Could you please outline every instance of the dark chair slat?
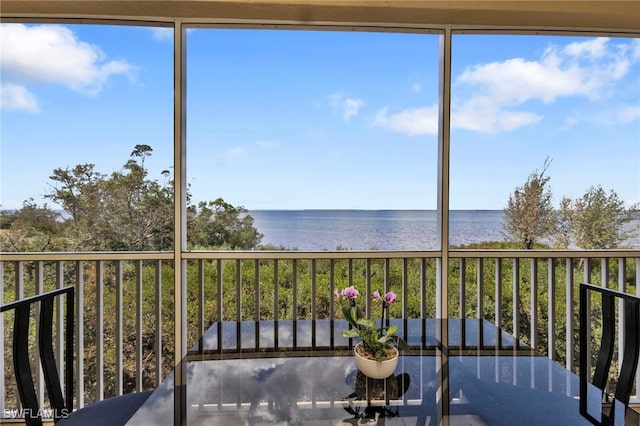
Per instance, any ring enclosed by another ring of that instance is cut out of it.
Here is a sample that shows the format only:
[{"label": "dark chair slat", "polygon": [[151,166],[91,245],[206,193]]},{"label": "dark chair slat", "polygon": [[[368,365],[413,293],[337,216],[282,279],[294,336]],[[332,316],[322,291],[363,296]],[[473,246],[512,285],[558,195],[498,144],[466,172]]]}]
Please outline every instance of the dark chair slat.
[{"label": "dark chair slat", "polygon": [[60,377],[58,373],[53,345],[53,321],[54,301],[54,297],[47,297],[42,300],[40,304],[40,320],[39,349],[44,376],[51,407],[53,410],[54,418],[60,418],[63,412],[65,405],[61,389]]},{"label": "dark chair slat", "polygon": [[25,421],[28,426],[41,426],[42,422],[38,414],[39,406],[32,377],[29,359],[29,325],[31,304],[24,304],[16,307],[14,314],[13,351],[13,361],[19,395],[21,400],[22,406],[25,411]]},{"label": "dark chair slat", "polygon": [[634,376],[638,366],[638,360],[640,353],[640,302],[635,302],[626,300],[624,304],[625,330],[625,342],[623,358],[619,376],[619,380],[615,395],[615,399],[622,402],[627,406],[632,392]]},{"label": "dark chair slat", "polygon": [[614,350],[615,334],[615,300],[613,296],[609,294],[602,293],[602,333],[601,344],[598,355],[596,366],[592,383],[600,389],[605,390]]},{"label": "dark chair slat", "polygon": [[65,342],[65,359],[64,363],[65,367],[65,380],[65,393],[66,409],[68,413],[73,412],[74,394],[74,343],[75,321],[75,287],[67,287],[66,307]]}]

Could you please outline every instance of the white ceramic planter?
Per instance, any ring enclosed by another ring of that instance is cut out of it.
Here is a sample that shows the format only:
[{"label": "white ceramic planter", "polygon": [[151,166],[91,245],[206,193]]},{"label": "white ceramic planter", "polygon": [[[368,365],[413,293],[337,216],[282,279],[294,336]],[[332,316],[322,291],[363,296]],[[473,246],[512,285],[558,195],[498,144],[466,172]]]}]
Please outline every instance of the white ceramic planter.
[{"label": "white ceramic planter", "polygon": [[384,379],[392,375],[397,367],[398,359],[398,350],[394,347],[391,349],[395,352],[395,356],[391,359],[379,362],[365,358],[359,355],[356,348],[363,343],[358,343],[354,349],[357,367],[365,376],[375,379]]}]

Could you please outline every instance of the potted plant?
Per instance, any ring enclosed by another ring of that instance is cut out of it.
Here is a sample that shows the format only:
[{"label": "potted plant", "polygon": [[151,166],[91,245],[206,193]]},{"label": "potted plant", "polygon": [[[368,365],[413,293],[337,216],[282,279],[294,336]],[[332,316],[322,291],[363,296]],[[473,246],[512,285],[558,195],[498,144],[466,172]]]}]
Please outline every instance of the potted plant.
[{"label": "potted plant", "polygon": [[383,379],[390,376],[395,370],[398,359],[398,349],[408,351],[408,346],[405,341],[396,334],[398,326],[385,326],[385,320],[390,305],[396,303],[397,298],[395,293],[391,291],[382,296],[378,290],[374,291],[371,296],[374,303],[381,303],[381,312],[380,325],[376,327],[376,319],[367,318],[356,302],[359,292],[353,285],[333,295],[342,302],[342,310],[344,317],[352,327],[343,331],[342,336],[350,338],[360,338],[361,342],[354,347],[357,365],[361,372],[369,377],[377,379]]}]

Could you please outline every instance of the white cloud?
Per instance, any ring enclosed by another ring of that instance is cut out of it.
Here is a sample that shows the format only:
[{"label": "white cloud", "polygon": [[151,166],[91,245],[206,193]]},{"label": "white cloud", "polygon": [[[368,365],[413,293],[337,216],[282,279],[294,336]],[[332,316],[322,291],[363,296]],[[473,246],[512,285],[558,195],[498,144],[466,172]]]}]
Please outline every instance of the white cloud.
[{"label": "white cloud", "polygon": [[511,131],[529,124],[533,124],[542,120],[542,116],[533,113],[504,110],[497,115],[496,127],[498,131]]},{"label": "white cloud", "polygon": [[418,83],[416,83],[412,85],[412,91],[415,93],[421,93],[423,89],[422,85]]},{"label": "white cloud", "polygon": [[349,121],[351,117],[358,115],[360,109],[365,104],[363,100],[359,99],[348,98],[343,101],[343,116],[345,121]]},{"label": "white cloud", "polygon": [[631,56],[634,61],[640,61],[640,39],[636,38],[631,41]]},{"label": "white cloud", "polygon": [[411,136],[418,135],[433,135],[438,133],[438,105],[429,107],[413,108],[403,110],[393,114],[388,114],[388,107],[379,110],[370,126],[387,128],[395,132]]},{"label": "white cloud", "polygon": [[152,31],[152,36],[154,40],[162,42],[173,41],[174,32],[173,28],[159,27],[150,28],[151,33]]},{"label": "white cloud", "polygon": [[240,147],[236,147],[231,149],[224,153],[223,159],[225,163],[229,163],[239,158],[243,157],[247,155],[247,150],[244,148]]},{"label": "white cloud", "polygon": [[504,105],[517,105],[533,99],[540,100],[547,103],[554,101],[558,96],[565,96],[578,94],[587,89],[577,68],[563,70],[559,68],[555,58],[549,57],[545,62],[527,61],[521,58],[510,59],[503,62],[496,62],[480,65],[467,70],[457,79],[457,83],[469,85],[477,93],[490,94],[496,103]]},{"label": "white cloud", "polygon": [[463,94],[454,100],[452,108],[452,126],[482,132],[508,131],[538,122],[542,119],[541,115],[531,112],[513,110],[530,101],[551,103],[562,97],[581,97],[590,100],[597,100],[611,95],[613,85],[628,74],[632,63],[640,59],[640,48],[638,43],[612,45],[608,38],[597,38],[584,41],[571,43],[562,48],[555,46],[549,47],[538,60],[526,60],[522,58],[514,58],[503,61],[477,65],[468,68],[456,79],[454,93]]},{"label": "white cloud", "polygon": [[23,86],[10,83],[2,83],[0,86],[0,109],[9,111],[22,110],[32,112],[38,112],[39,108],[37,98]]},{"label": "white cloud", "polygon": [[632,122],[640,120],[640,105],[636,105],[634,106],[628,106],[623,108],[618,111],[617,116],[617,122],[620,124],[628,124]]},{"label": "white cloud", "polygon": [[343,117],[345,121],[350,121],[351,118],[358,115],[361,109],[365,104],[364,100],[356,98],[351,98],[347,97],[343,94],[338,92],[328,95],[329,103],[332,108],[340,113]]},{"label": "white cloud", "polygon": [[576,116],[567,116],[565,120],[564,127],[562,128],[567,129],[576,126],[580,121],[578,117]]},{"label": "white cloud", "polygon": [[28,93],[30,84],[51,84],[62,85],[83,95],[94,96],[99,95],[110,76],[123,75],[133,79],[135,68],[125,60],[107,60],[104,53],[98,46],[79,40],[69,28],[57,25],[46,25],[28,26],[21,24],[0,24],[1,46],[0,67],[4,83],[22,86]]},{"label": "white cloud", "polygon": [[452,112],[451,121],[452,128],[458,128],[481,132],[499,132],[515,130],[520,127],[538,122],[542,120],[542,116],[533,113],[502,108],[489,96],[474,98],[455,108]]},{"label": "white cloud", "polygon": [[601,37],[585,41],[575,42],[569,44],[562,49],[563,52],[569,56],[576,57],[599,58],[606,56],[608,39]]},{"label": "white cloud", "polygon": [[263,140],[258,140],[256,143],[258,146],[265,150],[270,150],[274,149],[279,145],[275,142]]}]

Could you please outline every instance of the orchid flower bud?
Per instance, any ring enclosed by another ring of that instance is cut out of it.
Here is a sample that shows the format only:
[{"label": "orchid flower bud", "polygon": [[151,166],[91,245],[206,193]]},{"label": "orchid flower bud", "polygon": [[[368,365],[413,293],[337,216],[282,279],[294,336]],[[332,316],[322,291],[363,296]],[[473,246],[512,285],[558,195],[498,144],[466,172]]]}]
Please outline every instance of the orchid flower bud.
[{"label": "orchid flower bud", "polygon": [[342,296],[343,296],[349,299],[354,300],[356,299],[359,293],[357,289],[353,286],[350,286],[342,290]]},{"label": "orchid flower bud", "polygon": [[377,301],[381,299],[380,291],[376,290],[372,293],[372,300]]},{"label": "orchid flower bud", "polygon": [[384,302],[388,304],[392,304],[396,302],[396,295],[394,292],[390,291],[384,295]]}]

